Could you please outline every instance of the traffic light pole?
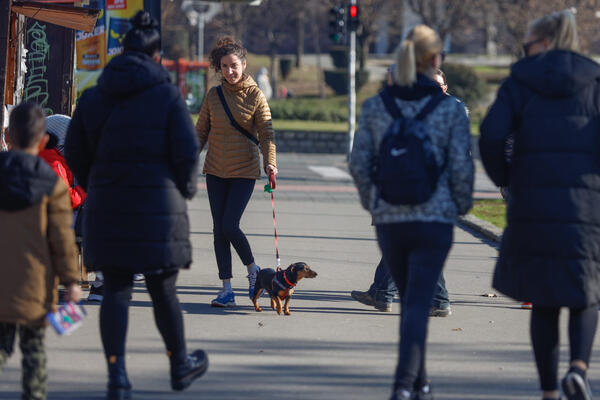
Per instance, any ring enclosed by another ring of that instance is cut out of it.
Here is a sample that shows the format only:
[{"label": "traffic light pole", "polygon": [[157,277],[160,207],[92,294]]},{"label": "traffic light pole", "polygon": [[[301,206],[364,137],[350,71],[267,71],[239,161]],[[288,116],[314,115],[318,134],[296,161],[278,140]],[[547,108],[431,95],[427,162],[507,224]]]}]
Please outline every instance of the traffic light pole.
[{"label": "traffic light pole", "polygon": [[6,81],[6,75],[9,38],[11,7],[11,1],[3,1],[0,5],[0,140],[2,135],[4,119],[5,107],[4,101],[7,82]]},{"label": "traffic light pole", "polygon": [[[347,157],[349,161],[353,145],[356,121],[356,90],[355,86],[356,66],[356,29],[350,29],[349,56],[349,63],[348,67],[349,75],[348,106],[348,150]],[[350,0],[350,6],[356,5],[356,0]]]}]

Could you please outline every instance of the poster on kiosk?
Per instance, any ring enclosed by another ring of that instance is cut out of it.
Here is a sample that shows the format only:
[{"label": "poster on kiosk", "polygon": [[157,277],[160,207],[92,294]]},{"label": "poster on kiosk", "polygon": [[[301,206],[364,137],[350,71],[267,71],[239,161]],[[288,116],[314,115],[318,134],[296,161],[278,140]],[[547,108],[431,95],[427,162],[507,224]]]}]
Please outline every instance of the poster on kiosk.
[{"label": "poster on kiosk", "polygon": [[113,58],[123,52],[123,40],[130,27],[129,19],[133,17],[139,10],[146,10],[158,21],[160,21],[160,0],[92,0],[89,5],[83,6],[102,10],[92,33],[77,31],[76,36],[76,74],[77,94],[78,98],[83,91],[91,87],[95,86],[104,66]]}]

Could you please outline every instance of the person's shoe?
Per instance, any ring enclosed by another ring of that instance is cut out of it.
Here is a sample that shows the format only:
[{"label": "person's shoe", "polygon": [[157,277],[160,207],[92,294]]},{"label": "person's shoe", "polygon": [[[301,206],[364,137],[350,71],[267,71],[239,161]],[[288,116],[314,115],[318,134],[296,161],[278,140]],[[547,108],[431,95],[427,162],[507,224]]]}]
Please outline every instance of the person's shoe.
[{"label": "person's shoe", "polygon": [[196,350],[196,351],[188,355],[184,363],[179,365],[171,365],[171,388],[176,391],[181,391],[189,387],[194,380],[202,376],[207,371],[209,362],[207,354],[202,350]]},{"label": "person's shoe", "polygon": [[448,304],[447,306],[435,307],[435,306],[430,309],[429,316],[432,317],[447,317],[451,315],[452,315],[452,310],[451,308]]},{"label": "person's shoe", "polygon": [[124,356],[110,356],[108,362],[109,383],[108,381],[106,400],[126,400],[131,399],[131,385],[128,379],[125,367],[125,363]]},{"label": "person's shoe", "polygon": [[411,396],[410,392],[404,389],[397,389],[393,394],[390,400],[412,400],[412,396]]},{"label": "person's shoe", "polygon": [[392,312],[392,303],[382,302],[380,302],[376,301],[374,307],[377,310],[383,312]]},{"label": "person's shoe", "polygon": [[138,282],[144,281],[145,279],[145,278],[144,274],[138,273],[140,274],[133,274],[133,281]]},{"label": "person's shoe", "polygon": [[89,292],[87,300],[89,302],[102,302],[103,298],[103,285],[97,286],[92,285]]},{"label": "person's shoe", "polygon": [[351,297],[355,300],[365,305],[374,307],[376,304],[374,297],[371,296],[368,291],[362,292],[364,291],[358,291],[354,290],[352,291],[351,292]]},{"label": "person's shoe", "polygon": [[531,310],[532,308],[532,303],[530,302],[524,302],[521,304],[521,308],[524,309],[526,309]]},{"label": "person's shoe", "polygon": [[580,370],[579,368],[571,367],[566,375],[561,382],[562,391],[567,400],[591,400],[593,399],[590,385],[584,371]]},{"label": "person's shoe", "polygon": [[216,307],[232,307],[236,306],[235,301],[235,296],[233,292],[234,291],[222,290],[218,293],[218,294],[216,298],[211,301],[211,306]]},{"label": "person's shoe", "polygon": [[421,388],[417,391],[414,397],[414,400],[434,400],[430,385],[426,384]]},{"label": "person's shoe", "polygon": [[249,281],[249,285],[248,294],[250,299],[252,300],[254,296],[254,291],[255,285],[257,278],[257,276],[260,271],[260,267],[256,266],[256,269],[252,272],[247,275],[248,281]]}]

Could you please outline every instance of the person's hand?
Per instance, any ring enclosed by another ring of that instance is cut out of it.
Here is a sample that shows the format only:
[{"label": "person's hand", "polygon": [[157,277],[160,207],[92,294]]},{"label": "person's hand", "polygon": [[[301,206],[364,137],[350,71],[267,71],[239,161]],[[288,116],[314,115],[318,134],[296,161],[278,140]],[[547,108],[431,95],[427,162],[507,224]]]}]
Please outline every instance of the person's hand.
[{"label": "person's hand", "polygon": [[81,289],[77,283],[73,283],[66,288],[66,292],[64,296],[64,300],[67,302],[71,301],[75,303],[77,303],[81,300],[81,296],[82,294]]},{"label": "person's hand", "polygon": [[278,173],[278,169],[274,166],[270,164],[266,166],[265,171],[268,177],[269,176],[270,176],[272,172],[272,174],[277,175]]}]

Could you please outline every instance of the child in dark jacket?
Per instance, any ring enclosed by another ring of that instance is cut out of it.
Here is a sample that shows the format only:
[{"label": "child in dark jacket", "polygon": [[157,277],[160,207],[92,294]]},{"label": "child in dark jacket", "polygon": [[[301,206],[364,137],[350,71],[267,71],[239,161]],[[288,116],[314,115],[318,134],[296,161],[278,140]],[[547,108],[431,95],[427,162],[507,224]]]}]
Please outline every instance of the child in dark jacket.
[{"label": "child in dark jacket", "polygon": [[52,310],[57,302],[57,286],[60,281],[66,288],[65,300],[78,302],[81,294],[77,281],[77,256],[73,231],[71,227],[72,217],[71,204],[67,187],[44,161],[37,157],[39,150],[45,148],[48,138],[45,134],[45,124],[43,111],[39,106],[23,103],[12,110],[7,136],[8,146],[11,151],[0,153],[0,246],[2,257],[2,278],[0,282],[0,368],[4,365],[13,352],[15,338],[18,334],[23,358],[23,399],[42,400],[46,398],[47,375],[44,343],[45,327],[45,315]]}]

